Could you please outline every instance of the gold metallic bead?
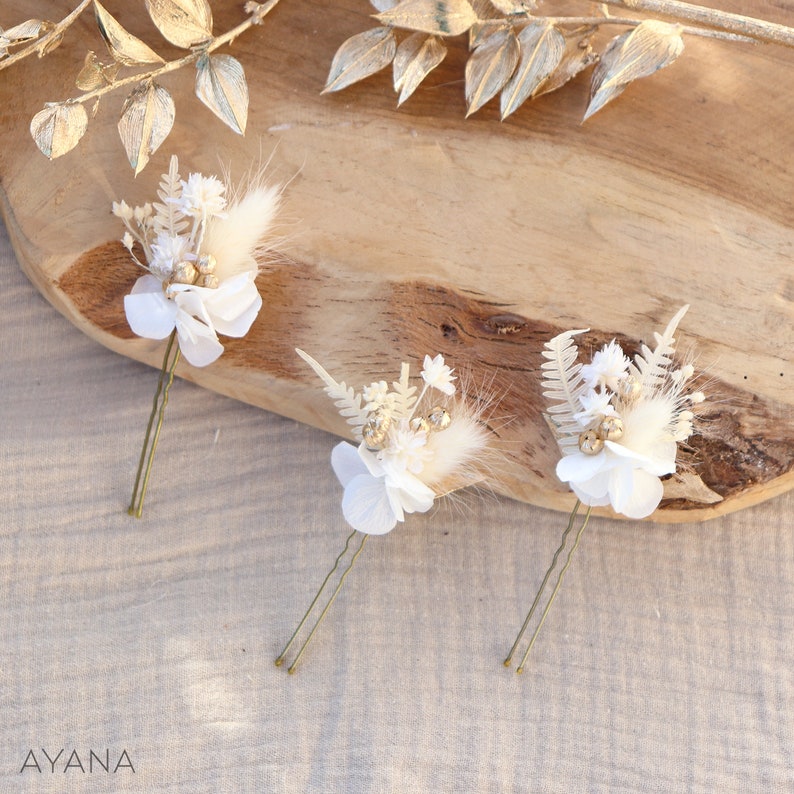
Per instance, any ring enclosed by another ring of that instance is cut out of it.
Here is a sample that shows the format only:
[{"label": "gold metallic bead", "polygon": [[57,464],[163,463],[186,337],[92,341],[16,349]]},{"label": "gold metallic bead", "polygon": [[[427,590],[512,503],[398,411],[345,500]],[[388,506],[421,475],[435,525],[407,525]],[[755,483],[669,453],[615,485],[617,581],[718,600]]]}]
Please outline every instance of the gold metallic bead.
[{"label": "gold metallic bead", "polygon": [[617,441],[623,436],[624,430],[623,420],[618,416],[604,416],[596,428],[596,434],[600,439],[605,440]]},{"label": "gold metallic bead", "polygon": [[442,407],[435,406],[426,417],[426,420],[432,430],[443,430],[450,426],[451,421],[451,417],[448,411]]},{"label": "gold metallic bead", "polygon": [[410,422],[411,429],[417,432],[424,432],[426,433],[430,431],[430,426],[427,420],[423,417],[413,417]]},{"label": "gold metallic bead", "polygon": [[218,277],[211,273],[199,275],[197,282],[196,282],[198,286],[210,288],[217,288],[219,284]]},{"label": "gold metallic bead", "polygon": [[617,391],[621,401],[625,404],[633,402],[640,396],[641,386],[634,376],[630,375],[618,381],[618,386]]},{"label": "gold metallic bead", "polygon": [[197,261],[198,272],[203,275],[214,273],[216,265],[216,258],[211,254],[202,254]]},{"label": "gold metallic bead", "polygon": [[587,430],[580,434],[578,444],[580,451],[585,454],[592,455],[598,454],[603,449],[604,445],[603,439],[599,438],[594,430]]},{"label": "gold metallic bead", "polygon": [[197,271],[195,267],[191,262],[184,261],[177,264],[173,270],[170,281],[173,283],[190,284],[194,284],[197,275]]},{"label": "gold metallic bead", "polygon": [[362,429],[362,436],[365,443],[368,447],[373,448],[378,447],[386,438],[391,422],[389,414],[380,411],[376,411]]}]

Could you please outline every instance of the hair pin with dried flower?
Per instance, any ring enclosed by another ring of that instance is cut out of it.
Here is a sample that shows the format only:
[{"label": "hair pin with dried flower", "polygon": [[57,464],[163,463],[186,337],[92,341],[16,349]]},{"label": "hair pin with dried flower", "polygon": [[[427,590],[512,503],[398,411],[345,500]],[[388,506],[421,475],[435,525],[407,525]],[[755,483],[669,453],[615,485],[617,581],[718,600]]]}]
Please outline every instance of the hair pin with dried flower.
[{"label": "hair pin with dried flower", "polygon": [[547,415],[562,455],[555,470],[559,479],[569,484],[577,498],[562,539],[514,643],[504,663],[508,667],[526,631],[574,525],[580,506],[588,508],[549,598],[518,667],[520,673],[543,625],[587,524],[592,507],[610,505],[615,512],[631,518],[646,518],[657,508],[663,496],[662,477],[675,473],[678,444],[687,440],[693,431],[693,406],[704,401],[704,393],[689,389],[694,370],[690,363],[677,368],[673,359],[676,328],[689,307],[684,305],[670,321],[663,334],[655,333],[656,347],[652,350],[644,344],[632,363],[615,340],[596,352],[589,364],[580,364],[574,337],[586,330],[566,331],[545,344],[543,355],[547,360],[542,365],[544,396],[550,403]]},{"label": "hair pin with dried flower", "polygon": [[410,512],[428,512],[438,497],[482,481],[487,473],[482,454],[488,449],[490,433],[481,420],[481,414],[456,393],[455,376],[441,355],[425,356],[421,373],[421,392],[411,381],[409,363],[402,363],[399,379],[389,386],[385,380],[375,381],[358,392],[343,382],[337,382],[317,361],[301,350],[296,351],[325,383],[325,390],[350,425],[359,446],[342,441],[332,451],[331,464],[344,490],[342,501],[343,516],[352,529],[342,550],[300,622],[276,661],[277,666],[282,665],[292,645],[319,604],[321,597],[357,535],[362,536],[351,558],[288,669],[293,674],[305,650],[331,606],[370,535],[385,535]]},{"label": "hair pin with dried flower", "polygon": [[181,355],[193,366],[204,367],[215,361],[225,350],[217,336],[242,337],[248,332],[263,303],[255,283],[259,265],[257,260],[267,249],[265,238],[270,230],[280,199],[280,188],[264,185],[260,175],[252,178],[246,189],[230,194],[229,184],[214,177],[192,172],[186,181],[179,178],[177,156],[172,156],[168,173],[163,175],[158,194],[160,201],[132,208],[124,201],[113,203],[113,213],[122,220],[126,228],[122,241],[133,259],[146,273],[138,278],[124,302],[126,318],[135,335],[157,340],[168,339],[144,440],[128,512],[140,518],[171,387]]}]

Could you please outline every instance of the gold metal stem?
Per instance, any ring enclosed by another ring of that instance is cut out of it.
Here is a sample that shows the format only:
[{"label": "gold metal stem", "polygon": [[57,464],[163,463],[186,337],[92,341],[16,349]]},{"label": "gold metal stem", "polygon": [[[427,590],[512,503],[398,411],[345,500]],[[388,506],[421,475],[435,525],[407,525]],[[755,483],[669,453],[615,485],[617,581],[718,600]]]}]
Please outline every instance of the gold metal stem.
[{"label": "gold metal stem", "polygon": [[[138,518],[142,516],[143,505],[155,454],[164,418],[164,413],[168,402],[169,392],[174,379],[176,367],[180,358],[181,352],[177,344],[175,352],[171,358],[172,351],[176,337],[176,328],[171,334],[166,348],[150,415],[141,452],[131,500],[128,510],[129,514]],[[157,423],[154,434],[150,445],[150,439],[156,415]],[[141,477],[143,473],[143,480],[141,485]],[[144,471],[144,460],[146,463]]]},{"label": "gold metal stem", "polygon": [[350,542],[355,535],[357,531],[353,530],[347,538],[343,549],[337,557],[332,568],[330,569],[307,610],[279,656],[275,661],[275,666],[281,666],[290,647],[298,634],[301,630],[318,601],[323,591],[331,577],[338,567],[341,560],[347,552]]},{"label": "gold metal stem", "polygon": [[587,525],[591,512],[592,508],[588,507],[584,520],[577,533],[574,543],[569,552],[565,563],[558,576],[556,584],[539,622],[531,638],[527,648],[516,671],[519,674],[523,672],[524,666],[527,658],[536,640],[560,588],[563,578],[571,563],[572,557],[578,546],[584,530]]},{"label": "gold metal stem", "polygon": [[567,539],[573,525],[575,517],[581,504],[578,498],[569,517],[568,524],[562,536],[560,544],[555,552],[551,563],[545,574],[543,580],[520,630],[506,658],[503,663],[505,667],[509,667],[515,652],[539,603],[542,594],[557,563],[558,558],[566,545]]},{"label": "gold metal stem", "polygon": [[297,666],[302,656],[313,637],[332,605],[340,591],[347,576],[361,553],[369,535],[364,533],[358,548],[353,555],[348,566],[342,574],[337,585],[303,644],[299,650],[292,664],[288,669],[288,674],[294,674]]}]

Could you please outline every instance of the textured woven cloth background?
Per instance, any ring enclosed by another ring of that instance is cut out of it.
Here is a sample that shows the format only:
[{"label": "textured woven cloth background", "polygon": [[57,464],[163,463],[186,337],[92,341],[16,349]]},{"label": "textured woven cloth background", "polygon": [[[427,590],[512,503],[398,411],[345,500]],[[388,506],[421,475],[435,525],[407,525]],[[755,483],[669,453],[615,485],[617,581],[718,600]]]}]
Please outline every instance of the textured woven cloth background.
[{"label": "textured woven cloth background", "polygon": [[[125,512],[157,372],[109,352],[81,334],[47,304],[20,272],[4,231],[0,229],[1,433],[0,446],[0,791],[233,792],[789,792],[794,790],[794,679],[791,666],[794,619],[794,494],[705,524],[672,526],[593,519],[523,677],[500,665],[561,536],[566,517],[494,496],[408,519],[389,536],[371,539],[296,675],[272,665],[348,534],[339,512],[340,489],[328,463],[333,437],[178,381],[174,386],[143,520],[133,520]],[[87,768],[91,752],[110,755],[110,772]],[[124,750],[131,766],[112,770]],[[42,751],[53,757],[62,750],[53,772]],[[43,770],[31,768],[30,749]]]}]

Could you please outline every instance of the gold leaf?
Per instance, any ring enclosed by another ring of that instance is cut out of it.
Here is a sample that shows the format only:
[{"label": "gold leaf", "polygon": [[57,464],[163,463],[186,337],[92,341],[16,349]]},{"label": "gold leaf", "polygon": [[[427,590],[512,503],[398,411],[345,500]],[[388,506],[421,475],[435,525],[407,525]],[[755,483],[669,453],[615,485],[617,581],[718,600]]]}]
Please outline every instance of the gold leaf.
[{"label": "gold leaf", "polygon": [[631,81],[650,75],[673,62],[684,49],[680,26],[655,20],[646,20],[630,31],[614,38],[607,47],[593,75],[591,90],[591,99],[583,120],[587,119],[622,92]]},{"label": "gold leaf", "polygon": [[534,98],[558,89],[564,85],[598,60],[598,56],[594,52],[591,45],[589,36],[581,37],[577,34],[565,36],[565,51],[557,68],[533,93]]},{"label": "gold leaf", "polygon": [[207,0],[144,0],[147,10],[153,22],[163,36],[171,43],[179,47],[186,49],[205,41],[212,37],[212,12]]},{"label": "gold leaf", "polygon": [[490,0],[491,4],[501,13],[507,15],[523,15],[535,9],[537,4],[534,0]]},{"label": "gold leaf", "polygon": [[455,36],[465,32],[478,21],[477,15],[468,0],[403,0],[392,9],[377,15],[376,18],[383,24],[441,36]]},{"label": "gold leaf", "polygon": [[163,59],[152,50],[142,41],[127,31],[98,1],[94,0],[96,21],[100,32],[115,60],[124,65],[135,65],[149,63],[162,63]]},{"label": "gold leaf", "polygon": [[427,75],[442,62],[447,53],[447,49],[440,39],[434,36],[416,32],[412,34],[400,43],[395,56],[393,64],[394,87],[395,91],[401,91],[398,101],[398,107],[412,94]]},{"label": "gold leaf", "polygon": [[396,5],[398,0],[370,0],[371,5],[379,12],[384,12],[389,10]]},{"label": "gold leaf", "polygon": [[373,74],[388,66],[395,56],[396,43],[392,30],[387,27],[377,27],[352,36],[341,45],[333,58],[326,84],[322,93],[328,93],[340,90]]},{"label": "gold leaf", "polygon": [[119,63],[115,62],[108,65],[101,63],[93,51],[89,51],[86,55],[83,66],[80,71],[75,81],[76,86],[83,91],[91,91],[113,82],[120,67]]},{"label": "gold leaf", "polygon": [[166,89],[152,81],[146,81],[130,93],[124,104],[118,124],[118,130],[130,163],[137,175],[147,164],[151,156],[164,141],[172,129],[175,117],[175,108],[173,100]]},{"label": "gold leaf", "polygon": [[510,78],[519,60],[519,46],[518,41],[512,29],[502,30],[487,38],[485,42],[474,51],[467,63],[465,73],[465,90],[467,105],[467,117],[475,112],[501,89]]},{"label": "gold leaf", "polygon": [[529,97],[537,90],[540,85],[558,66],[565,51],[565,39],[561,32],[548,22],[540,22],[536,24],[531,24],[522,29],[518,36],[521,56],[517,69],[508,83],[502,91],[500,99],[501,116],[503,120],[511,114]]},{"label": "gold leaf", "polygon": [[243,68],[239,61],[231,56],[223,54],[200,57],[196,65],[197,71],[195,89],[197,97],[225,123],[238,134],[244,134],[247,121],[249,93]]},{"label": "gold leaf", "polygon": [[88,120],[86,112],[81,104],[70,102],[48,103],[45,108],[34,116],[30,125],[30,132],[36,144],[43,154],[52,160],[63,155],[75,147],[87,129]]},{"label": "gold leaf", "polygon": [[52,26],[41,20],[31,19],[5,30],[0,30],[0,36],[6,44],[17,43],[36,38]]},{"label": "gold leaf", "polygon": [[482,45],[492,36],[498,33],[508,30],[512,30],[512,25],[507,20],[501,19],[499,20],[488,20],[479,22],[469,29],[469,49],[473,50]]}]

